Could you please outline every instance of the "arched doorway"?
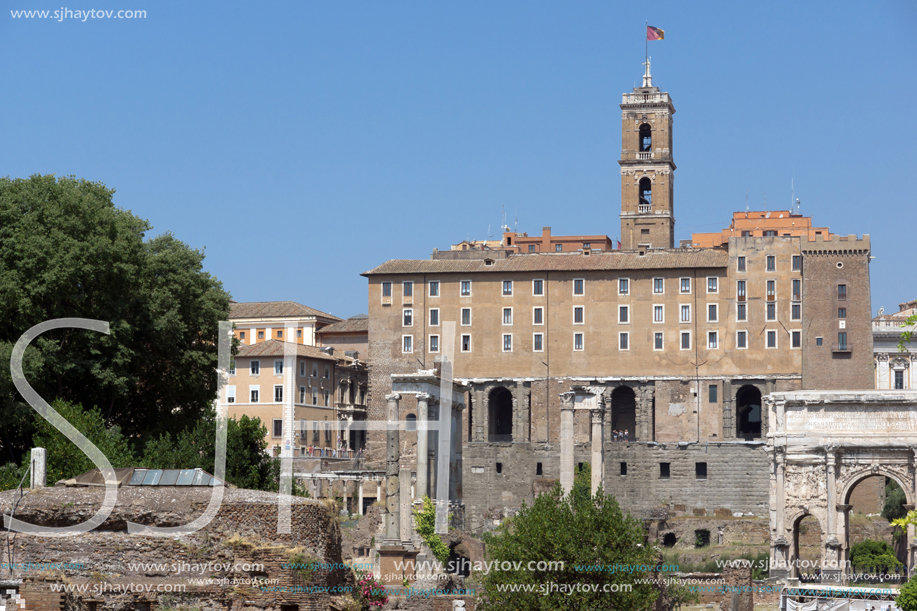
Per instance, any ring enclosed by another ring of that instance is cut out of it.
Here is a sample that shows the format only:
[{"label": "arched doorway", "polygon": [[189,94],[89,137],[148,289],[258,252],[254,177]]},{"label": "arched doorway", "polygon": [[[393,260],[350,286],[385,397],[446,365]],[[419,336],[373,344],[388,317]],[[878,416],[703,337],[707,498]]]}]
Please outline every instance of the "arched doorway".
[{"label": "arched doorway", "polygon": [[488,404],[489,428],[489,441],[494,442],[512,442],[513,410],[513,396],[511,392],[504,387],[498,387],[490,392]]},{"label": "arched doorway", "polygon": [[819,581],[818,575],[822,562],[822,552],[823,540],[821,524],[817,518],[810,514],[803,514],[796,519],[793,525],[793,544],[790,562],[791,574],[803,582],[814,582]]},{"label": "arched doorway", "polygon": [[[874,530],[876,513],[882,517],[880,524],[886,525],[888,520],[904,517],[908,512],[904,507],[907,502],[906,494],[896,479],[881,473],[866,472],[849,484],[843,497],[843,502],[846,512],[844,523],[844,557],[847,573],[854,576],[854,585],[881,584],[903,580],[904,570],[908,562],[908,539],[897,526],[891,540],[886,539],[886,534]],[[857,553],[857,547],[864,547],[869,550],[865,555],[872,558],[886,555],[893,556],[902,564],[898,567],[888,566],[883,568],[862,564],[863,550]]]},{"label": "arched doorway", "polygon": [[[619,386],[613,392],[611,396],[611,429],[614,431],[627,431],[627,437],[628,441],[637,441],[636,422],[636,398],[633,389],[627,386]],[[611,438],[610,432],[608,437]]]},{"label": "arched doorway", "polygon": [[748,440],[761,438],[762,430],[762,420],[761,393],[759,389],[753,386],[747,385],[740,388],[736,395],[736,438]]}]

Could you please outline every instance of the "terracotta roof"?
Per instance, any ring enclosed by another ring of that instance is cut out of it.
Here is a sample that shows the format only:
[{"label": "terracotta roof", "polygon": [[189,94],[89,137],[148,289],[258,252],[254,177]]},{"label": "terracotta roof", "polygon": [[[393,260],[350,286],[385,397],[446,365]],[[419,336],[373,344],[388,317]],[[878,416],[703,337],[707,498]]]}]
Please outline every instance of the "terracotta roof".
[{"label": "terracotta roof", "polygon": [[263,318],[299,317],[323,317],[334,320],[341,320],[340,318],[292,301],[277,301],[275,302],[246,302],[230,304],[230,319]]},{"label": "terracotta roof", "polygon": [[236,358],[257,357],[284,357],[286,345],[295,347],[296,356],[300,356],[333,361],[337,360],[335,357],[322,352],[320,348],[312,346],[284,342],[277,340],[268,340],[260,343],[244,345],[240,347]]},{"label": "terracotta roof", "polygon": [[319,334],[344,333],[368,333],[368,317],[364,315],[350,318],[327,326],[325,326],[315,332]]},{"label": "terracotta roof", "polygon": [[361,275],[365,276],[391,274],[495,272],[495,273],[549,271],[606,271],[623,270],[726,267],[728,263],[728,253],[722,250],[708,249],[672,249],[658,251],[648,250],[644,256],[632,251],[624,252],[594,253],[587,256],[580,253],[532,253],[512,255],[504,259],[494,259],[492,265],[485,265],[484,259],[464,260],[391,260]]}]

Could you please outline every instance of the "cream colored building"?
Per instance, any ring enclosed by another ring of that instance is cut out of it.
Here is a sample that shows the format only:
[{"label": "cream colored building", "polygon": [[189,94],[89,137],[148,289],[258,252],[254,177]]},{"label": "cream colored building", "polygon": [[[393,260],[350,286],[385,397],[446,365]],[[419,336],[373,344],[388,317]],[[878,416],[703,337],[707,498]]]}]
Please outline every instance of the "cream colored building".
[{"label": "cream colored building", "polygon": [[917,300],[899,304],[899,312],[885,314],[883,307],[872,321],[875,367],[876,389],[917,389],[917,346],[908,342],[903,345],[904,351],[898,350],[902,332],[908,330],[913,331],[916,326],[906,324],[907,319],[917,312]]},{"label": "cream colored building", "polygon": [[[278,301],[274,302],[231,302],[229,319],[234,325],[234,334],[241,344],[250,345],[269,340],[287,341],[308,346],[317,346],[316,331],[325,326],[340,322],[340,318],[292,301]],[[291,332],[293,337],[284,337]]]}]

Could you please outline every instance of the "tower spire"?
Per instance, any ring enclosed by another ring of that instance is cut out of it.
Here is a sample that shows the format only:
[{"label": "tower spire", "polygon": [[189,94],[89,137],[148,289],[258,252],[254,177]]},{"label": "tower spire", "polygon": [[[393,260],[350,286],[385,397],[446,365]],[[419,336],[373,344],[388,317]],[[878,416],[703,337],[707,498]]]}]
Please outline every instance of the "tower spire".
[{"label": "tower spire", "polygon": [[646,60],[643,64],[645,67],[645,73],[643,76],[643,87],[652,87],[651,66],[651,60],[647,56]]}]

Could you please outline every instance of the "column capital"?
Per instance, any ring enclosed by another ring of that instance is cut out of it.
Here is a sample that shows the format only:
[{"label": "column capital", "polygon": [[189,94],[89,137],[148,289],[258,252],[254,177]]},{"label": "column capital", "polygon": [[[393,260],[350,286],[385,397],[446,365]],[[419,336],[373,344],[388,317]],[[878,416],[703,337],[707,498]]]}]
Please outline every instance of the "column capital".
[{"label": "column capital", "polygon": [[420,402],[428,402],[432,399],[432,395],[428,393],[417,393],[415,396],[417,401]]},{"label": "column capital", "polygon": [[594,409],[590,410],[591,416],[591,423],[594,424],[599,424],[599,425],[603,424],[603,420],[604,414],[602,409]]},{"label": "column capital", "polygon": [[561,409],[574,409],[575,394],[572,390],[559,394],[561,401]]},{"label": "column capital", "polygon": [[390,394],[385,396],[385,399],[390,402],[394,401],[396,402],[400,400],[401,396],[398,392],[394,392]]}]

